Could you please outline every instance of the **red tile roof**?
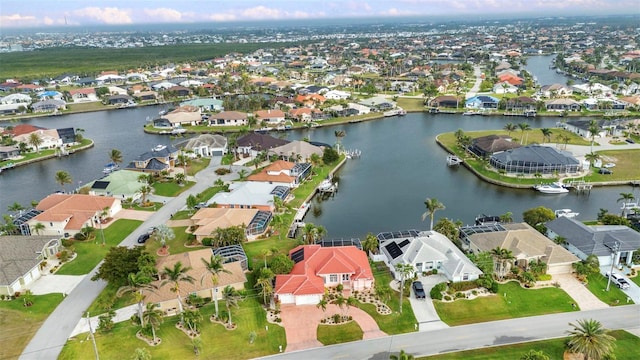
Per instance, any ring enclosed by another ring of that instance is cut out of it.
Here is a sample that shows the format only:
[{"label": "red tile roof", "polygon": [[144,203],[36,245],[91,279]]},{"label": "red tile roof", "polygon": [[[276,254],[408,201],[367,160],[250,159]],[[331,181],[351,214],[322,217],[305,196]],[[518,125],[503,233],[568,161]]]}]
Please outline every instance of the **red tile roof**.
[{"label": "red tile roof", "polygon": [[20,135],[27,134],[31,133],[38,130],[44,130],[45,128],[40,127],[27,124],[18,124],[20,125],[15,125],[12,130],[6,130],[5,132],[6,134],[10,134],[15,137]]}]

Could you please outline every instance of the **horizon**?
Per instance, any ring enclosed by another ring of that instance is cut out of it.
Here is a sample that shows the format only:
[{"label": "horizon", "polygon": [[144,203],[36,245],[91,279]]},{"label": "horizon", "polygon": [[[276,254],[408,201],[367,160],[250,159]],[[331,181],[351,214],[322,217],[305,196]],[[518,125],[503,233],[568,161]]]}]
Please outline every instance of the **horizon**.
[{"label": "horizon", "polygon": [[196,0],[176,6],[175,2],[167,0],[141,1],[106,0],[89,2],[77,0],[58,1],[52,10],[50,1],[36,0],[32,1],[4,3],[0,15],[0,30],[20,30],[56,28],[80,29],[84,27],[103,26],[115,26],[215,24],[220,26],[257,22],[276,23],[296,21],[357,21],[383,19],[392,20],[420,18],[424,21],[474,21],[491,20],[605,16],[640,16],[640,7],[635,0],[577,0],[562,2],[554,0],[540,0],[533,2],[526,0],[422,0],[370,1],[352,0],[343,2],[310,0],[305,1],[275,0],[268,3],[262,0],[241,0],[233,3]]}]

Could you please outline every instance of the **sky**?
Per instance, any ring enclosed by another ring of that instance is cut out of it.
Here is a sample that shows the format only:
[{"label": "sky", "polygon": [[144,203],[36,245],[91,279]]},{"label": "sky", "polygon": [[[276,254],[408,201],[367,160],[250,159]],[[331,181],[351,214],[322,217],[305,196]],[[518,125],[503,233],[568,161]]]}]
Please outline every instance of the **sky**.
[{"label": "sky", "polygon": [[553,16],[640,14],[640,4],[639,0],[391,0],[233,0],[101,0],[2,0],[0,4],[0,28],[27,28],[52,26],[131,25],[169,23],[234,22],[238,21],[271,20],[275,21],[290,20],[347,18],[429,16],[460,16],[462,20],[471,17],[512,16]]}]

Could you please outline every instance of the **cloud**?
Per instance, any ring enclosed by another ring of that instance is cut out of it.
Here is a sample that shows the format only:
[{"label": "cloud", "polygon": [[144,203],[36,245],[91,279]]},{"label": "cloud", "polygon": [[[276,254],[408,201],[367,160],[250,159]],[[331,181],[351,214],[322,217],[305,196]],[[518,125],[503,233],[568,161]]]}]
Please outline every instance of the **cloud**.
[{"label": "cloud", "polygon": [[396,8],[391,8],[379,12],[379,15],[384,16],[408,16],[415,15],[415,12],[407,10],[400,10]]},{"label": "cloud", "polygon": [[277,19],[282,17],[283,13],[280,9],[268,8],[264,6],[256,6],[258,7],[249,8],[242,11],[241,14],[242,16],[253,19]]},{"label": "cloud", "polygon": [[12,27],[17,27],[30,26],[38,24],[39,22],[35,16],[28,15],[14,14],[9,15],[0,15],[0,22],[3,26]]},{"label": "cloud", "polygon": [[125,10],[113,7],[107,7],[103,8],[95,7],[88,7],[73,11],[73,14],[80,17],[85,17],[96,20],[103,23],[108,24],[129,24],[133,23],[131,16],[131,10]]},{"label": "cloud", "polygon": [[143,11],[145,15],[159,22],[179,22],[183,21],[183,14],[176,10],[168,8],[164,8],[148,9],[145,8]]}]

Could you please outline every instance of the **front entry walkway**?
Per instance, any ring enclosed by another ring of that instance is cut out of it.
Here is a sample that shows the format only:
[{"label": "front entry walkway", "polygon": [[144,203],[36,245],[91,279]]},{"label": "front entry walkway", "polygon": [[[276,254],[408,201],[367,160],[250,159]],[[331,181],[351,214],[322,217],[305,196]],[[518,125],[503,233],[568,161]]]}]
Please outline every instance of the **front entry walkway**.
[{"label": "front entry walkway", "polygon": [[[301,350],[324,346],[317,339],[317,329],[321,319],[341,312],[340,308],[335,305],[331,304],[326,307],[325,313],[314,305],[281,305],[281,325],[285,328],[287,344],[286,348],[286,352]],[[363,331],[363,339],[368,339],[386,336],[388,335],[381,331],[373,318],[364,311],[352,306],[348,309],[348,314],[356,321]]]}]

